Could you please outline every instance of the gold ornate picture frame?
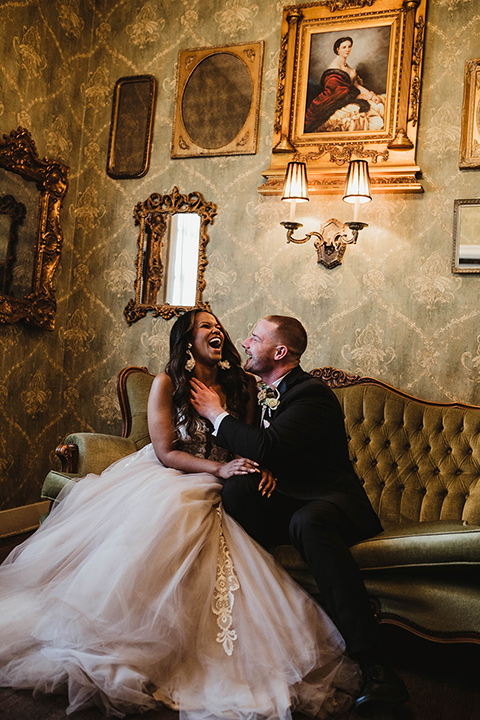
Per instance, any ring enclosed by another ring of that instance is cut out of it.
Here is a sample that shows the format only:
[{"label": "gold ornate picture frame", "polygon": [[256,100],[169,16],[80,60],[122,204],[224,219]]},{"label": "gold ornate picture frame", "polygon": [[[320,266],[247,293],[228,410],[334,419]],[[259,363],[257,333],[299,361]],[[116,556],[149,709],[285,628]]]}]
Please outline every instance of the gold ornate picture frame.
[{"label": "gold ornate picture frame", "polygon": [[175,111],[171,154],[172,158],[256,154],[264,41],[179,51],[178,57]]},{"label": "gold ornate picture frame", "polygon": [[465,66],[464,89],[464,94],[462,110],[461,133],[459,165],[460,168],[471,168],[480,167],[480,59],[466,61]]},{"label": "gold ornate picture frame", "polygon": [[[144,317],[150,312],[156,317],[167,319],[177,316],[194,307],[209,310],[209,304],[203,301],[203,292],[205,288],[205,270],[208,263],[206,249],[209,239],[207,231],[208,225],[213,224],[217,211],[216,203],[206,201],[200,191],[182,195],[175,185],[169,194],[152,193],[146,200],[137,203],[134,210],[135,225],[140,226],[137,241],[136,277],[134,285],[135,297],[130,300],[124,310],[124,316],[129,326]],[[190,295],[193,301],[189,304],[168,302],[168,286],[170,282],[172,263],[177,281],[183,282],[182,276],[183,272],[173,256],[176,244],[172,233],[176,232],[174,219],[184,215],[197,216],[196,241],[185,248],[188,254],[188,265],[194,264],[194,273],[188,273],[193,284]]]},{"label": "gold ornate picture frame", "polygon": [[427,0],[357,0],[347,3],[342,0],[320,2],[284,7],[281,34],[279,68],[271,164],[263,173],[267,181],[257,189],[263,195],[281,195],[287,163],[293,159],[307,161],[310,193],[337,193],[344,187],[346,167],[351,159],[369,160],[372,192],[424,192],[419,180],[420,170],[415,161],[419,113],[421,76]]},{"label": "gold ornate picture frame", "polygon": [[452,272],[457,273],[480,273],[480,198],[475,199],[459,199],[454,201],[453,246]]},{"label": "gold ornate picture frame", "polygon": [[[22,321],[29,325],[48,330],[53,330],[55,326],[56,305],[54,275],[60,260],[63,241],[63,235],[60,219],[60,212],[68,185],[68,176],[69,168],[61,162],[39,157],[35,143],[27,129],[20,127],[3,136],[0,142],[0,168],[19,176],[38,191],[38,200],[26,210],[35,220],[36,230],[29,239],[33,260],[33,270],[31,283],[27,292],[22,297],[6,293],[0,294],[0,323],[11,324]],[[12,257],[11,265],[15,263]]]},{"label": "gold ornate picture frame", "polygon": [[154,113],[156,93],[156,79],[151,75],[135,75],[121,78],[116,82],[113,95],[112,112],[107,163],[107,172],[109,176],[115,179],[141,178],[148,172],[153,131]]}]

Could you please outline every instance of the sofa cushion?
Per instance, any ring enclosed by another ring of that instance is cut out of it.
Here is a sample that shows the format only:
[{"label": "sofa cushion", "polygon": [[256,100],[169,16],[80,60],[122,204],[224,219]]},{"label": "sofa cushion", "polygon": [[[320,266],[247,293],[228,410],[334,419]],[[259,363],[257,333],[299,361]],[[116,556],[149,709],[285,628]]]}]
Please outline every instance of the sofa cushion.
[{"label": "sofa cushion", "polygon": [[366,570],[408,567],[420,567],[462,565],[480,565],[480,527],[466,524],[459,521],[432,521],[434,522],[410,523],[391,528],[372,538],[357,544],[350,549],[361,570]]},{"label": "sofa cushion", "polygon": [[81,477],[77,474],[70,474],[55,470],[51,470],[47,475],[43,484],[41,494],[42,499],[55,501],[62,490],[66,487],[73,487],[74,483]]},{"label": "sofa cushion", "polygon": [[[480,527],[465,524],[460,521],[435,521],[431,522],[402,524],[383,532],[372,538],[354,545],[351,549],[353,555],[361,570],[368,571],[418,567],[465,566],[480,565]],[[279,563],[304,586],[308,583],[309,570],[298,552],[292,545],[283,545],[272,548],[272,553]]]}]

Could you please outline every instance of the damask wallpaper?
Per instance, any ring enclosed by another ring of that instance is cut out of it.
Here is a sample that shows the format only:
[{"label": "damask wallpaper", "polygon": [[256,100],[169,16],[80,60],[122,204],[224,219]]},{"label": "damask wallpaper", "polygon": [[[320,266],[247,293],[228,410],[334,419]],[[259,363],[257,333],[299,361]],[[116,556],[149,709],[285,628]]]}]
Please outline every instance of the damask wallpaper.
[{"label": "damask wallpaper", "polygon": [[[176,184],[181,192],[199,191],[218,206],[218,215],[209,231],[206,298],[225,324],[238,346],[258,319],[267,313],[294,314],[304,322],[310,337],[303,367],[333,365],[351,372],[376,376],[404,390],[432,400],[480,402],[480,276],[451,274],[453,199],[479,197],[479,171],[458,169],[464,61],[478,57],[480,9],[476,0],[430,0],[427,21],[417,160],[423,172],[421,195],[376,195],[362,216],[369,225],[355,246],[348,247],[342,266],[330,271],[317,265],[313,244],[287,245],[279,222],[289,216],[279,199],[257,194],[270,157],[283,3],[270,0],[5,0],[0,3],[0,132],[7,133],[20,125],[29,129],[41,155],[64,161],[70,168],[70,183],[62,214],[64,249],[56,279],[58,308],[55,331],[49,333],[18,325],[0,327],[0,510],[36,502],[45,473],[55,463],[54,448],[67,432],[85,430],[119,433],[121,424],[115,386],[117,372],[127,364],[145,365],[152,371],[161,370],[166,362],[171,321],[147,317],[128,328],[122,311],[133,293],[137,230],[133,221],[133,206],[154,192],[166,193]],[[172,160],[170,155],[177,57],[179,49],[264,40],[265,48],[258,149],[256,155]],[[139,180],[113,180],[105,174],[113,87],[118,77],[150,72],[159,81],[151,164],[148,174]],[[333,196],[313,199],[297,216],[308,232],[332,215],[347,221],[350,208]]]}]

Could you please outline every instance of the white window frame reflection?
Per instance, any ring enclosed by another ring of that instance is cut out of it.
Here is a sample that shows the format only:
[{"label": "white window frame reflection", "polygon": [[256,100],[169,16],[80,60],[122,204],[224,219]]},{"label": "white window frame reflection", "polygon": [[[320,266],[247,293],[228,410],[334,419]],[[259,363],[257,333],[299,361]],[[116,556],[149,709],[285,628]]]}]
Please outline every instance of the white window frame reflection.
[{"label": "white window frame reflection", "polygon": [[165,302],[174,306],[194,306],[196,301],[196,291],[198,268],[200,233],[201,220],[199,215],[194,213],[176,213],[170,217],[168,235],[168,253],[166,279],[166,287]]}]

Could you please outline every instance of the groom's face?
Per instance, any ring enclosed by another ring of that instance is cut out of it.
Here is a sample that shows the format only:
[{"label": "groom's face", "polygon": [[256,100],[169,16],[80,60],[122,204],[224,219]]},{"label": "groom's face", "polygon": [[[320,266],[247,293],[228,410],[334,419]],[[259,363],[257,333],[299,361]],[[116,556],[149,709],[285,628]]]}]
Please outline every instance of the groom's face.
[{"label": "groom's face", "polygon": [[261,320],[256,326],[249,337],[242,343],[247,359],[244,366],[245,370],[254,374],[261,376],[265,374],[269,374],[275,367],[275,355],[278,345],[276,335],[276,325],[266,320]]}]

